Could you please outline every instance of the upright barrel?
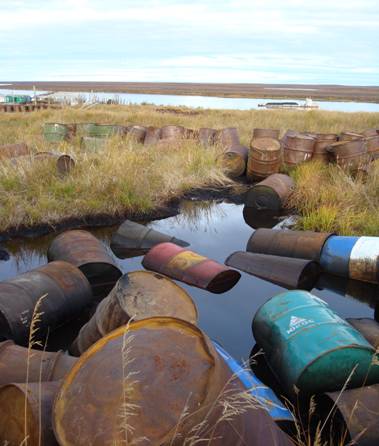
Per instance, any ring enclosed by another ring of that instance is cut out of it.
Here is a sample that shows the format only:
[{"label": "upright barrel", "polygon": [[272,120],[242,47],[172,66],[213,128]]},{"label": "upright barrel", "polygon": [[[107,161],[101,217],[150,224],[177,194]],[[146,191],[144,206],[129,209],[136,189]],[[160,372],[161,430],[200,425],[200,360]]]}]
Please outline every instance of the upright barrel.
[{"label": "upright barrel", "polygon": [[214,145],[215,141],[216,134],[216,130],[211,128],[200,128],[198,133],[198,137],[199,141],[204,147],[208,147]]},{"label": "upright barrel", "polygon": [[328,239],[323,247],[320,261],[322,267],[325,272],[352,279],[366,282],[379,283],[379,237],[332,236]]},{"label": "upright barrel", "polygon": [[170,140],[175,141],[179,140],[184,139],[185,133],[185,128],[181,126],[171,125],[166,125],[168,126],[163,126],[161,129],[161,139],[164,140]]},{"label": "upright barrel", "polygon": [[232,178],[236,178],[245,174],[248,156],[248,148],[244,146],[240,145],[235,145],[237,146],[232,146],[225,150],[226,151],[217,158],[217,163],[222,167],[226,174]]},{"label": "upright barrel", "polygon": [[281,161],[281,146],[278,140],[271,138],[253,138],[250,144],[250,148],[248,157],[246,177],[251,181],[264,179],[271,175],[279,172]]},{"label": "upright barrel", "polygon": [[288,394],[294,394],[295,387],[306,394],[314,394],[324,392],[341,390],[347,382],[350,387],[358,387],[365,383],[370,384],[379,381],[379,362],[374,349],[358,331],[332,311],[326,303],[320,299],[305,291],[296,290],[277,295],[264,304],[257,312],[253,321],[253,331],[255,339],[265,352],[267,360],[271,368],[285,388]]},{"label": "upright barrel", "polygon": [[287,175],[278,173],[271,175],[267,178],[251,187],[246,194],[245,202],[245,206],[261,210],[269,210],[278,211],[283,208],[284,208],[289,198],[295,187],[295,184],[292,178]]},{"label": "upright barrel", "polygon": [[137,125],[133,125],[133,126],[128,127],[127,132],[128,137],[141,144],[145,142],[146,132],[147,132],[146,127]]},{"label": "upright barrel", "polygon": [[[194,435],[204,438],[204,432],[212,432],[207,443],[211,446],[226,446],[258,445],[263,441],[268,446],[290,446],[290,440],[275,424],[265,410],[253,406],[246,398],[246,391],[238,380],[233,380],[231,372],[207,336],[192,324],[175,318],[151,318],[135,322],[114,331],[100,340],[84,353],[65,378],[55,401],[53,412],[54,431],[60,445],[95,446],[124,443],[126,437],[129,444],[145,443],[151,445],[184,445]],[[240,409],[225,422],[222,418],[223,409],[229,400],[222,404],[228,396],[231,400],[240,402]]]},{"label": "upright barrel", "polygon": [[149,146],[157,144],[160,139],[161,135],[161,129],[156,127],[151,126],[146,128],[146,131],[144,139],[144,144],[145,146]]},{"label": "upright barrel", "polygon": [[[39,340],[48,330],[52,330],[74,318],[92,301],[92,295],[91,288],[84,274],[77,268],[69,263],[62,261],[55,261],[9,280],[0,282],[0,338],[11,339],[21,345],[27,345],[29,338],[29,329],[35,312],[41,314],[36,325],[37,331],[36,336]],[[39,301],[39,307],[35,307]]]},{"label": "upright barrel", "polygon": [[226,128],[219,130],[217,130],[215,136],[215,142],[225,149],[229,149],[231,147],[237,147],[241,145],[237,128],[233,127],[228,127],[230,128]]},{"label": "upright barrel", "polygon": [[319,262],[324,245],[332,234],[330,233],[320,233],[308,231],[277,230],[273,229],[259,228],[251,236],[247,244],[246,250],[251,252],[304,259],[314,260]]},{"label": "upright barrel", "polygon": [[14,158],[22,156],[28,155],[31,153],[30,149],[26,143],[18,143],[16,144],[10,144],[0,145],[0,159],[7,158]]},{"label": "upright barrel", "polygon": [[261,128],[254,128],[252,134],[252,139],[263,138],[279,139],[280,130],[279,129]]},{"label": "upright barrel", "polygon": [[47,256],[49,261],[59,260],[63,260],[72,264],[81,270],[88,280],[91,285],[94,296],[101,298],[106,296],[113,287],[122,274],[111,256],[104,245],[97,238],[87,231],[79,230],[70,230],[59,235],[53,240],[48,249]]},{"label": "upright barrel", "polygon": [[70,350],[74,354],[79,356],[99,339],[118,327],[127,324],[130,320],[134,321],[156,316],[176,317],[194,324],[197,324],[197,309],[189,294],[174,282],[160,274],[143,271],[135,271],[122,276],[110,293],[98,306],[94,315],[81,329]]},{"label": "upright barrel", "polygon": [[345,169],[353,169],[353,170],[365,168],[367,165],[368,160],[367,149],[367,145],[365,139],[354,139],[356,140],[345,141],[341,141],[334,143],[330,144],[327,149],[334,159],[339,166]]},{"label": "upright barrel", "polygon": [[305,135],[301,134],[287,134],[284,145],[283,157],[284,163],[290,167],[292,167],[311,159],[313,154],[315,145],[316,139],[310,136]]},{"label": "upright barrel", "polygon": [[317,139],[316,140],[313,153],[312,160],[317,160],[323,163],[328,164],[331,160],[330,154],[327,150],[330,144],[337,141],[338,136],[335,134],[316,134]]}]

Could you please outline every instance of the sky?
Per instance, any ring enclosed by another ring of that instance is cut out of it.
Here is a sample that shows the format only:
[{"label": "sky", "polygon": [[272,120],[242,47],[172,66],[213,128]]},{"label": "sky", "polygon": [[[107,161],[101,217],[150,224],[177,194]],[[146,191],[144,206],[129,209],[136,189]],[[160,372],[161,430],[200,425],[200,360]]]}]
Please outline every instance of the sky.
[{"label": "sky", "polygon": [[337,84],[354,85],[379,85],[379,0],[143,0],[0,0],[0,81],[45,81],[121,81],[196,82]]}]

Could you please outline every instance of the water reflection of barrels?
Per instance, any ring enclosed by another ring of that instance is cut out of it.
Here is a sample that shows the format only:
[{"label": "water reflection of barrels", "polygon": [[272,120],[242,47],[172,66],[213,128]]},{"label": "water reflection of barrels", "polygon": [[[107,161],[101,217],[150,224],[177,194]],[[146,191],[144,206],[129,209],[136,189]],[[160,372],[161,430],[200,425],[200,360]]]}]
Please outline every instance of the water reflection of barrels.
[{"label": "water reflection of barrels", "polygon": [[243,217],[247,225],[248,225],[254,229],[261,228],[271,228],[277,224],[281,215],[278,211],[269,210],[265,209],[262,210],[247,206],[244,206],[243,211]]}]

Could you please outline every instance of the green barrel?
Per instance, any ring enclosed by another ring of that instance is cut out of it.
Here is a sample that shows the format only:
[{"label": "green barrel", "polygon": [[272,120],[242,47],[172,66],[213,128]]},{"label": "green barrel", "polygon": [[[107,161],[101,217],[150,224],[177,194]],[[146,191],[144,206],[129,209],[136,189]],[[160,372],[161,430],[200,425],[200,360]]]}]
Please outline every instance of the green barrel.
[{"label": "green barrel", "polygon": [[96,123],[77,123],[76,126],[76,130],[77,128],[76,134],[79,136],[90,136],[92,132],[94,132],[97,125]]},{"label": "green barrel", "polygon": [[264,351],[270,367],[288,395],[294,395],[295,387],[305,394],[312,394],[341,390],[351,374],[349,382],[349,387],[360,387],[363,383],[370,384],[379,382],[379,365],[375,365],[378,359],[373,348],[358,331],[332,311],[326,303],[320,299],[305,291],[296,290],[279,294],[268,301],[258,310],[253,321],[253,331],[256,341]]},{"label": "green barrel", "polygon": [[94,124],[89,129],[88,136],[100,138],[107,138],[112,136],[119,135],[121,136],[126,134],[126,129],[125,127],[120,125],[106,124]]},{"label": "green barrel", "polygon": [[66,124],[56,123],[45,123],[43,129],[43,134],[46,141],[51,143],[60,142],[66,141],[70,139],[71,133],[70,128]]},{"label": "green barrel", "polygon": [[106,147],[107,143],[107,139],[106,138],[96,137],[90,137],[86,136],[81,138],[80,142],[80,146],[81,150],[89,152],[97,152],[102,150]]}]

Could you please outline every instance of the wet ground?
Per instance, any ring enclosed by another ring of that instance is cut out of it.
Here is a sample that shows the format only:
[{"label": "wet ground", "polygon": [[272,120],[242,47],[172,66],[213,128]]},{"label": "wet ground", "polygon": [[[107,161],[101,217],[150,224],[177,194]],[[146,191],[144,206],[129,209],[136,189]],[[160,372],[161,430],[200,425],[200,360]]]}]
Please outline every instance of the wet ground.
[{"label": "wet ground", "polygon": [[[211,337],[219,342],[238,360],[246,360],[255,343],[251,331],[252,320],[258,308],[266,301],[275,295],[286,290],[280,287],[243,273],[241,279],[234,288],[223,294],[214,294],[183,284],[195,301],[199,312],[199,325]],[[219,201],[192,201],[188,200],[181,203],[181,212],[178,216],[148,223],[153,228],[189,242],[191,249],[223,263],[232,252],[245,249],[247,241],[254,230],[243,219],[243,206]],[[312,292],[326,301],[342,317],[374,317],[375,303],[377,297],[379,302],[378,288],[363,283],[349,282],[333,277],[322,277],[318,284],[319,289],[315,288]],[[0,262],[0,280],[4,280],[48,262],[46,256],[47,248],[54,235],[31,240],[14,240],[4,244],[11,254],[10,261]],[[116,261],[124,273],[141,269],[142,256]],[[117,226],[91,231],[109,247],[111,237]],[[272,227],[277,222],[276,218],[269,220],[260,220],[258,226]]]}]

